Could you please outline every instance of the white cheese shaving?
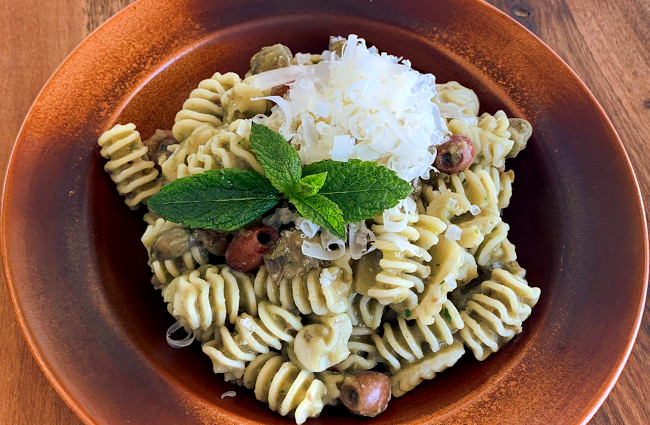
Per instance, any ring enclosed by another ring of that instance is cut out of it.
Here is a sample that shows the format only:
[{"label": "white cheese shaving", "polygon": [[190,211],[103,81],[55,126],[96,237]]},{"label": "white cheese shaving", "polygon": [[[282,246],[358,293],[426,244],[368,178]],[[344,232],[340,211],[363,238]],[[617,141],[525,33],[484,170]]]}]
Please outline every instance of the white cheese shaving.
[{"label": "white cheese shaving", "polygon": [[364,221],[349,224],[349,245],[351,258],[356,260],[375,249],[374,245],[369,247],[369,243],[376,241],[376,235],[369,229],[368,229]]},{"label": "white cheese shaving", "polygon": [[447,228],[444,235],[446,239],[453,241],[459,241],[462,235],[462,229],[456,225],[452,224],[450,224]]},{"label": "white cheese shaving", "polygon": [[351,159],[375,161],[392,169],[405,180],[412,181],[419,177],[428,178],[436,153],[435,146],[442,143],[448,130],[437,105],[430,100],[436,95],[435,77],[430,74],[422,74],[412,69],[410,62],[367,47],[365,40],[350,34],[341,57],[326,51],[321,62],[311,66],[297,65],[265,72],[251,77],[250,82],[256,89],[265,90],[280,84],[288,84],[290,89],[284,99],[273,96],[263,98],[276,102],[269,117],[257,119],[281,134],[295,146],[304,165],[325,159],[344,161]]},{"label": "white cheese shaving", "polygon": [[246,317],[240,320],[241,325],[248,329],[248,330],[253,331],[255,330],[255,324],[251,318],[250,317]]},{"label": "white cheese shaving", "polygon": [[236,396],[236,392],[234,391],[226,391],[228,392],[224,392],[221,396],[221,400],[222,399],[229,397],[234,397]]},{"label": "white cheese shaving", "polygon": [[457,283],[453,276],[450,274],[444,278],[445,283],[447,287],[447,290],[451,291],[457,287]]},{"label": "white cheese shaving", "polygon": [[304,235],[311,239],[314,238],[320,228],[321,227],[307,219],[300,217],[296,217],[295,221],[296,227],[304,233]]},{"label": "white cheese shaving", "polygon": [[479,206],[471,204],[473,205],[470,206],[470,210],[469,210],[472,215],[475,216],[479,215],[481,213],[481,209]]},{"label": "white cheese shaving", "polygon": [[334,243],[323,243],[322,240],[323,232],[310,240],[304,240],[301,249],[304,255],[323,260],[335,260],[340,258],[346,253],[345,243],[332,235]]},{"label": "white cheese shaving", "polygon": [[340,274],[340,269],[336,267],[328,267],[330,268],[323,269],[319,277],[319,281],[322,287],[325,288],[329,286],[335,282],[338,278]]}]

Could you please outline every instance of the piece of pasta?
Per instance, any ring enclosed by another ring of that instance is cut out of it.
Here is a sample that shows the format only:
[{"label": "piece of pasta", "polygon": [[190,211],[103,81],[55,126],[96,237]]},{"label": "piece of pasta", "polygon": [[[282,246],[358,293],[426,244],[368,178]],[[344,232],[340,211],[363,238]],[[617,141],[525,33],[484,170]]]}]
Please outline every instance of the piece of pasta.
[{"label": "piece of pasta", "polygon": [[470,203],[470,211],[473,215],[477,215],[483,210],[487,208],[498,211],[506,207],[509,203],[512,192],[512,183],[515,174],[511,171],[502,174],[503,178],[495,167],[472,167],[456,174],[449,175],[440,173],[431,186],[441,193],[454,192],[466,198]]},{"label": "piece of pasta", "polygon": [[371,329],[377,329],[381,323],[385,308],[379,301],[374,298],[354,292],[350,296],[347,312],[351,319],[353,326],[362,325]]},{"label": "piece of pasta", "polygon": [[507,238],[509,229],[509,225],[502,221],[488,234],[487,234],[481,244],[479,245],[474,254],[477,264],[484,268],[497,268],[502,264],[513,262],[517,259],[515,247]]},{"label": "piece of pasta", "polygon": [[379,261],[379,271],[375,278],[375,282],[368,288],[357,288],[358,291],[376,299],[382,304],[400,303],[412,295],[413,291],[420,292],[424,286],[423,279],[428,277],[430,273],[428,262],[432,259],[427,249],[438,241],[438,235],[445,229],[445,225],[437,218],[424,215],[411,214],[407,218],[408,225],[401,231],[394,232],[389,230],[385,224],[382,216],[377,216],[371,228],[376,237],[375,248],[382,253],[382,257]]},{"label": "piece of pasta", "polygon": [[253,389],[257,400],[267,403],[271,409],[283,416],[290,415],[294,416],[296,423],[301,425],[308,418],[318,416],[324,407],[323,399],[326,395],[326,388],[324,383],[315,377],[313,373],[301,369],[277,353],[271,352],[256,357],[246,368],[243,377],[244,387]]},{"label": "piece of pasta", "polygon": [[121,125],[117,124],[111,129],[103,133],[98,140],[101,156],[109,160],[104,167],[105,171],[109,174],[114,183],[116,183],[118,192],[125,197],[125,203],[131,209],[137,209],[141,203],[145,203],[152,196],[157,193],[162,185],[162,181],[158,178],[159,172],[155,168],[154,162],[149,160],[147,156],[148,149],[143,145],[140,135],[134,124]]},{"label": "piece of pasta", "polygon": [[493,115],[485,113],[480,116],[477,125],[475,126],[460,119],[452,119],[448,124],[448,128],[453,134],[466,136],[472,141],[475,147],[475,154],[474,163],[482,165],[490,165],[498,168],[503,167],[507,156],[513,147],[514,143],[508,130],[509,124],[508,118],[503,111],[498,111]]},{"label": "piece of pasta", "polygon": [[[156,288],[160,288],[168,284],[171,280],[180,276],[183,272],[194,269],[208,262],[209,255],[208,251],[197,245],[187,243],[189,230],[179,224],[168,221],[158,217],[153,224],[149,224],[141,240],[147,250],[149,261],[153,274],[152,282]],[[186,246],[181,252],[161,253],[157,246],[161,238],[165,238],[165,244],[177,247]],[[154,216],[149,215],[148,219],[153,220]]]},{"label": "piece of pasta", "polygon": [[280,305],[289,310],[296,310],[305,315],[313,313],[321,315],[344,313],[348,306],[348,295],[352,286],[351,273],[338,266],[332,266],[325,268],[318,267],[312,270],[289,279],[283,279],[279,282],[275,281],[263,265],[257,273],[254,284],[255,292],[259,299],[268,299],[271,303]]},{"label": "piece of pasta", "polygon": [[251,169],[263,175],[263,169],[252,152],[248,140],[250,134],[251,122],[243,120],[238,120],[232,123],[216,128],[205,125],[197,128],[163,163],[161,167],[165,178],[169,181],[214,169],[230,168]]},{"label": "piece of pasta", "polygon": [[193,331],[198,340],[205,341],[211,337],[215,328],[229,324],[234,324],[240,312],[244,312],[257,317],[257,302],[253,288],[252,278],[247,274],[234,270],[227,266],[205,265],[196,270],[188,270],[165,287],[162,292],[164,299],[168,304],[168,311],[189,331]]},{"label": "piece of pasta", "polygon": [[397,318],[397,326],[387,323],[383,324],[383,334],[380,338],[377,334],[372,334],[372,340],[383,363],[387,365],[393,374],[404,367],[437,352],[454,341],[454,334],[463,327],[463,322],[456,308],[451,301],[445,300],[442,310],[434,316],[431,324],[424,324],[420,320],[408,321],[401,317]]},{"label": "piece of pasta", "polygon": [[336,405],[340,404],[340,389],[345,378],[345,375],[346,374],[327,370],[322,372],[315,374],[318,379],[324,383],[326,389],[325,394],[323,398],[323,402],[328,405]]},{"label": "piece of pasta", "polygon": [[403,306],[411,310],[412,318],[426,325],[432,324],[447,300],[447,294],[460,284],[464,284],[478,276],[476,264],[473,256],[455,242],[442,237],[439,242],[429,250],[432,257],[432,272],[422,293],[418,295],[417,304],[413,307],[409,305]]},{"label": "piece of pasta", "polygon": [[345,359],[334,366],[333,369],[342,373],[351,373],[373,369],[377,365],[379,357],[377,349],[373,342],[372,337],[376,334],[374,330],[361,326],[355,326],[353,330],[347,345],[350,354]]},{"label": "piece of pasta", "polygon": [[267,111],[268,103],[266,99],[260,99],[254,100],[252,99],[265,97],[263,92],[244,82],[235,84],[234,86],[223,94],[221,99],[224,115],[223,117],[226,122],[232,122],[238,119],[244,119],[251,118],[259,114],[263,114]]},{"label": "piece of pasta", "polygon": [[391,376],[392,394],[395,397],[399,397],[411,390],[425,380],[430,380],[434,378],[436,374],[452,366],[461,358],[465,351],[462,343],[454,338],[453,343],[446,346],[437,352],[418,361],[408,365]]},{"label": "piece of pasta", "polygon": [[247,363],[253,360],[260,354],[269,352],[270,348],[281,350],[284,344],[291,342],[302,327],[301,318],[280,307],[265,301],[258,303],[258,318],[254,317],[247,313],[243,313],[236,318],[234,331],[230,331],[227,326],[221,326],[215,331],[214,339],[204,344],[202,348],[203,352],[209,356],[213,363],[213,369],[215,373],[224,373],[227,380],[235,380],[241,378]]},{"label": "piece of pasta", "polygon": [[522,330],[522,323],[530,315],[532,307],[537,303],[541,292],[539,288],[530,287],[524,279],[502,269],[493,269],[491,279],[481,283],[480,290],[471,297],[460,311],[461,317],[465,325],[459,332],[460,338],[473,352],[476,359],[483,360],[500,348]]},{"label": "piece of pasta", "polygon": [[241,82],[241,78],[235,73],[231,72],[223,74],[217,72],[209,79],[204,80],[199,83],[198,87],[191,92],[189,97],[184,103],[181,111],[178,112],[175,118],[175,123],[172,129],[173,134],[177,141],[182,142],[198,127],[206,124],[212,127],[217,127],[222,124],[223,110],[221,102],[222,95],[237,84]]},{"label": "piece of pasta", "polygon": [[439,107],[443,116],[447,118],[467,118],[478,117],[479,111],[479,100],[475,92],[455,81],[450,81],[445,83],[436,85],[436,94],[433,100]]},{"label": "piece of pasta", "polygon": [[322,316],[316,316],[316,323],[308,324],[300,329],[292,342],[289,352],[289,358],[300,368],[313,372],[321,372],[348,358],[350,352],[348,345],[353,329],[349,316],[343,313],[338,315]]},{"label": "piece of pasta", "polygon": [[[461,247],[469,249],[475,248],[482,242],[484,238],[501,220],[498,210],[487,206],[482,209],[478,206],[471,203],[464,192],[451,191],[448,186],[444,186],[439,190],[434,190],[431,185],[423,185],[421,198],[427,214],[438,218],[446,225],[448,230],[445,235],[456,240]],[[498,200],[494,195],[493,200],[495,206]],[[456,234],[451,234],[454,229]]]}]

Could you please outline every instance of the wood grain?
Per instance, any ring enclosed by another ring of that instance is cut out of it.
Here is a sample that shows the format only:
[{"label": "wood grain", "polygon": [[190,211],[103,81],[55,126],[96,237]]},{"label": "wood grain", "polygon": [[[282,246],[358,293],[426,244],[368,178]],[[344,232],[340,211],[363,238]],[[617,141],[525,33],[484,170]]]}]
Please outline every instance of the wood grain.
[{"label": "wood grain", "polygon": [[[647,214],[650,203],[650,171],[643,166],[650,160],[646,140],[650,135],[650,48],[650,2],[643,0],[623,0],[616,2],[605,2],[598,0],[490,0],[489,2],[509,14],[540,37],[566,61],[584,81],[604,107],[621,137],[634,165],[645,201]],[[30,105],[49,76],[82,39],[132,0],[24,0],[20,2],[0,0],[0,76],[0,89],[3,94],[0,109],[0,125],[6,134],[0,143],[0,168],[6,169],[12,145]],[[49,384],[33,359],[18,327],[7,291],[1,290],[0,295],[0,339],[3,343],[3,361],[0,365],[0,423],[15,424],[80,424],[79,420],[64,404]],[[613,391],[592,421],[593,425],[616,424],[650,424],[650,412],[646,407],[650,394],[650,303],[646,302],[644,321],[630,359]],[[17,31],[20,27],[30,31]]]}]

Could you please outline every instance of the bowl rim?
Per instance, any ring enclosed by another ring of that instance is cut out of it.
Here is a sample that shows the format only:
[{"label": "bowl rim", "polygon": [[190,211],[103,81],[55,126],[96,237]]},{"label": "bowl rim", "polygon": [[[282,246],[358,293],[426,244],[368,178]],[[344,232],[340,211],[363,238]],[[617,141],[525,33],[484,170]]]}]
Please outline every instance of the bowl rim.
[{"label": "bowl rim", "polygon": [[[8,189],[10,176],[16,168],[17,147],[23,142],[25,126],[34,108],[39,102],[43,93],[52,83],[84,44],[91,40],[102,37],[107,27],[129,15],[135,14],[139,4],[149,0],[137,0],[124,8],[108,19],[81,41],[66,57],[47,80],[35,98],[22,122],[8,161],[3,182],[0,215],[0,250],[3,261],[3,271],[15,316],[32,355],[50,384],[71,410],[86,424],[99,424],[63,384],[65,380],[50,363],[38,340],[33,336],[29,323],[23,314],[17,297],[16,286],[10,267],[6,230],[10,220],[7,211],[7,205],[10,198]],[[538,43],[568,71],[575,83],[588,97],[613,134],[617,149],[623,156],[627,170],[632,180],[636,202],[642,218],[639,223],[644,235],[643,242],[643,264],[644,268],[642,294],[637,305],[634,326],[629,334],[627,344],[618,359],[616,367],[609,375],[606,386],[594,394],[581,422],[586,425],[602,405],[614,387],[631,353],[641,325],[647,295],[650,272],[650,257],[648,227],[643,200],[638,179],[627,151],[610,118],[592,92],[572,68],[545,42],[523,25],[498,8],[482,0],[471,0],[477,8],[483,7],[517,25],[527,37],[531,37]]]}]

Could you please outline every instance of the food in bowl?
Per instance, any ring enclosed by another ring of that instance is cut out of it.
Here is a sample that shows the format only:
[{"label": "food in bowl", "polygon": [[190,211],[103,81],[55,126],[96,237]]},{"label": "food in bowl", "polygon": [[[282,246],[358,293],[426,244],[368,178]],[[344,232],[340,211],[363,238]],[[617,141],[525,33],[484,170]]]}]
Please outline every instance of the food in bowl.
[{"label": "food in bowl", "polygon": [[[177,321],[167,332],[168,344],[179,349],[198,339],[216,374],[255,391],[255,397],[282,415],[292,415],[299,424],[320,414],[325,405],[343,403],[352,413],[373,417],[385,410],[392,396],[398,397],[456,363],[467,348],[482,361],[518,334],[541,292],[528,284],[501,215],[512,197],[513,170],[505,171],[505,161],[524,149],[533,129],[525,119],[507,117],[503,111],[480,114],[476,93],[454,81],[436,85],[434,76],[414,71],[409,62],[379,51],[353,34],[346,38],[332,37],[328,49],[319,54],[295,54],[280,44],[262,48],[250,61],[251,67],[243,80],[235,73],[216,73],[193,90],[170,131],[160,130],[143,142],[134,124],[117,125],[100,136],[101,155],[108,159],[105,168],[131,209],[144,209],[148,227],[142,238],[153,273],[152,281]],[[185,339],[172,338],[181,327],[189,334]]]}]

